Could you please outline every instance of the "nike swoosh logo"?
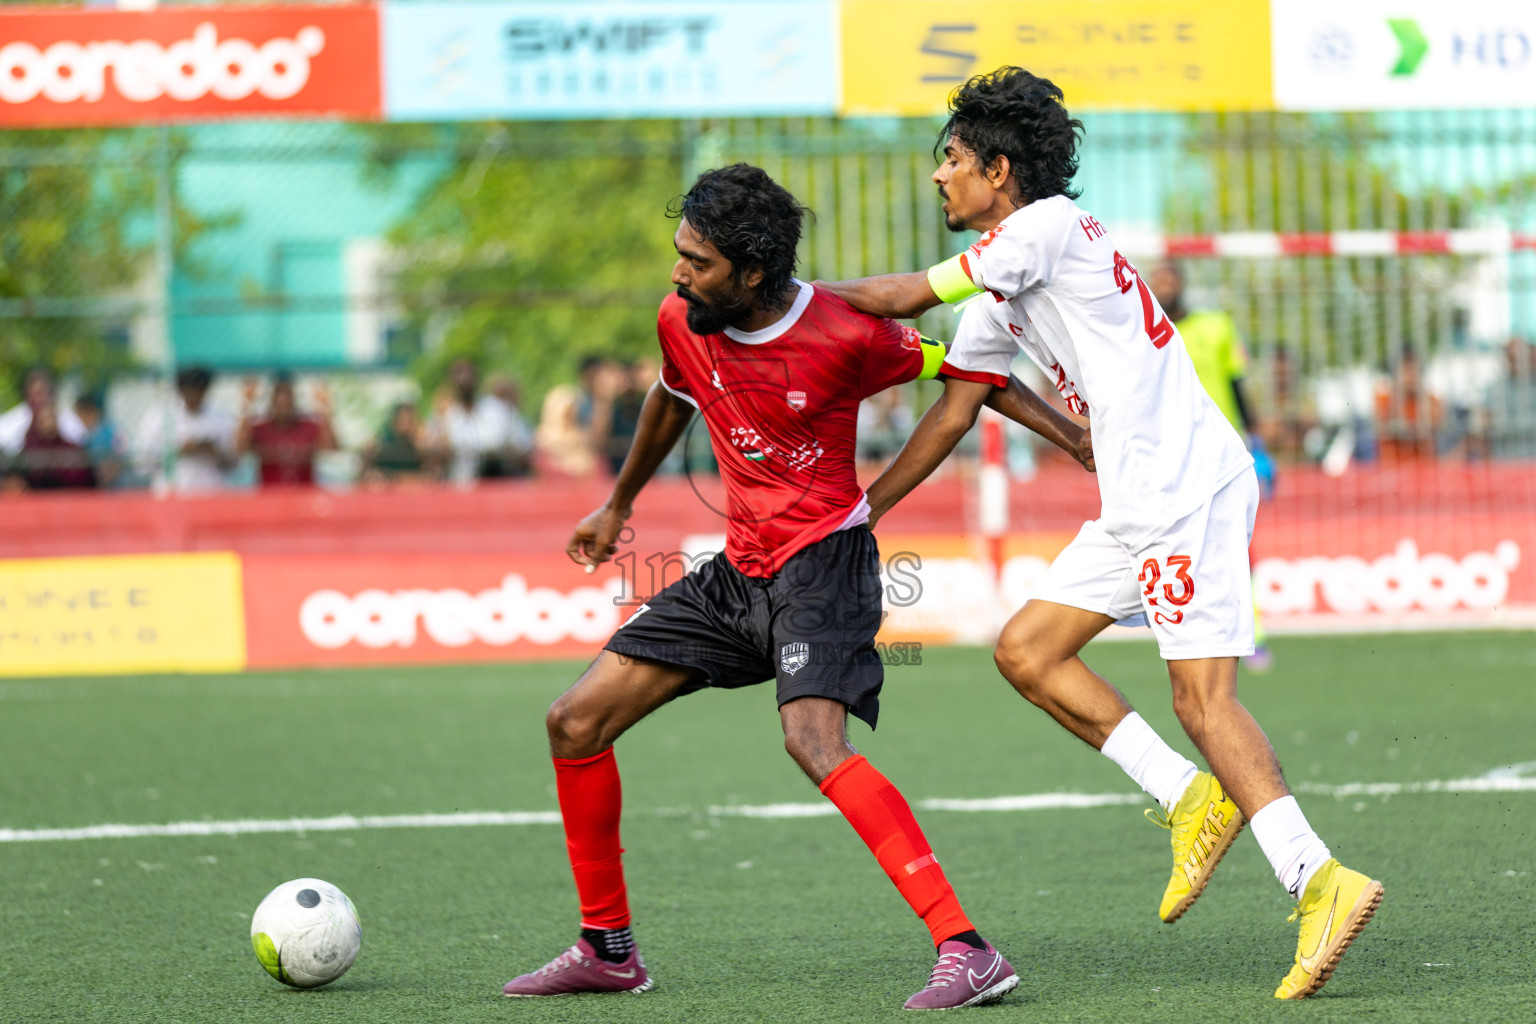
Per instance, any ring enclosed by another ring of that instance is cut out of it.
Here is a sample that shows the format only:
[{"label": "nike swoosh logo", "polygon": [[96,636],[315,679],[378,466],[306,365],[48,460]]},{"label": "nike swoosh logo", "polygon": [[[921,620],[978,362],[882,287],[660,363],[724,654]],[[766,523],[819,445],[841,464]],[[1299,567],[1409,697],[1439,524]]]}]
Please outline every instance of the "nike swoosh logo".
[{"label": "nike swoosh logo", "polygon": [[626,972],[622,972],[610,969],[606,971],[610,976],[623,979],[628,979],[636,977],[637,973],[637,968],[632,968]]},{"label": "nike swoosh logo", "polygon": [[972,970],[967,969],[968,979],[974,990],[979,992],[998,972],[1002,963],[1001,957],[995,957],[989,970],[985,975],[979,976]]},{"label": "nike swoosh logo", "polygon": [[1338,891],[1336,888],[1327,919],[1324,924],[1320,938],[1312,953],[1299,958],[1299,965],[1308,975],[1312,974],[1320,951],[1327,942],[1333,929],[1333,925],[1338,899]]}]

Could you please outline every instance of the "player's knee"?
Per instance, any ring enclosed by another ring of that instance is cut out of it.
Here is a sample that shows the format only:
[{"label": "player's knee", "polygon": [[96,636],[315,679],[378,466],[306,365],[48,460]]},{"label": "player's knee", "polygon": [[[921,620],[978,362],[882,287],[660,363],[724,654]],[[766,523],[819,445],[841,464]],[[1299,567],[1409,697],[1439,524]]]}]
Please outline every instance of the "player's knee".
[{"label": "player's knee", "polygon": [[1042,691],[1043,680],[1047,672],[1047,660],[1042,654],[1039,646],[1030,642],[1019,630],[1005,630],[994,651],[994,661],[999,671],[1023,696],[1033,701]]},{"label": "player's knee", "polygon": [[824,744],[819,741],[815,734],[807,730],[791,728],[786,728],[784,736],[784,747],[789,756],[798,762],[803,764],[808,760],[813,760],[821,751]]},{"label": "player's knee", "polygon": [[546,728],[552,748],[559,756],[582,756],[590,747],[592,753],[599,752],[602,745],[600,722],[593,716],[581,713],[565,695],[551,704],[546,716]]},{"label": "player's knee", "polygon": [[814,730],[796,729],[786,729],[784,744],[787,753],[813,781],[819,784],[834,767],[850,756],[846,742],[827,737]]}]

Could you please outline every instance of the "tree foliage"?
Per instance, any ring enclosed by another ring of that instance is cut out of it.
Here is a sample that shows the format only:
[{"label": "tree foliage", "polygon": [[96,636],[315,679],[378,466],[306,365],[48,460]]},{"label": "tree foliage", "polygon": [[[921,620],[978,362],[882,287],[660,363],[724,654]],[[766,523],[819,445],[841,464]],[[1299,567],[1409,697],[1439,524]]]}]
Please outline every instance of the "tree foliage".
[{"label": "tree foliage", "polygon": [[[136,310],[132,292],[154,273],[158,170],[168,164],[173,172],[185,148],[176,136],[164,141],[145,131],[48,130],[0,132],[0,297],[0,403],[9,404],[17,399],[21,375],[32,365],[47,365],[60,375],[77,375],[88,386],[101,385],[132,362],[125,341],[128,324]],[[173,238],[178,253],[213,223],[173,203]]]},{"label": "tree foliage", "polygon": [[447,363],[458,357],[472,357],[484,371],[512,373],[532,397],[573,376],[581,356],[597,353],[631,358],[654,352],[656,307],[669,289],[674,223],[664,215],[668,201],[682,190],[682,163],[676,122],[656,121],[547,124],[489,124],[442,126],[384,126],[368,129],[371,173],[383,180],[418,153],[452,154],[388,237],[399,259],[393,290],[423,348],[412,369],[428,392],[442,381]]}]

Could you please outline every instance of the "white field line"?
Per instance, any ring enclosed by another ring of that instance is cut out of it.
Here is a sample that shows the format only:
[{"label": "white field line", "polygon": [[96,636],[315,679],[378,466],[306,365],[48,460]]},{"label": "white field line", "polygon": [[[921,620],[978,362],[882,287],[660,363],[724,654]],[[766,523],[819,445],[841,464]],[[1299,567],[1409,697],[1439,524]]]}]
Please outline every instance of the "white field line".
[{"label": "white field line", "polygon": [[1434,793],[1485,793],[1536,792],[1536,778],[1497,776],[1491,774],[1483,777],[1455,780],[1436,780],[1407,783],[1354,783],[1338,785],[1307,783],[1296,783],[1292,787],[1297,793],[1333,796],[1340,799],[1353,796],[1389,796],[1403,794]]},{"label": "white field line", "polygon": [[[121,838],[277,834],[404,828],[437,828],[491,826],[560,825],[558,810],[373,816],[340,815],[323,818],[243,819],[224,821],[192,821],[163,824],[106,824],[73,828],[33,829],[0,829],[0,844]],[[1293,787],[1299,793],[1339,798],[1430,793],[1491,793],[1536,792],[1536,777],[1520,777],[1519,772],[1536,768],[1536,762],[1496,769],[1478,778],[1401,783],[1297,784]],[[916,803],[920,810],[973,813],[1073,809],[1140,804],[1149,799],[1141,794],[1045,793],[976,799],[927,799]],[[835,816],[839,812],[830,802],[710,806],[703,813],[712,818],[790,819]],[[689,813],[685,808],[654,812],[668,817]]]}]

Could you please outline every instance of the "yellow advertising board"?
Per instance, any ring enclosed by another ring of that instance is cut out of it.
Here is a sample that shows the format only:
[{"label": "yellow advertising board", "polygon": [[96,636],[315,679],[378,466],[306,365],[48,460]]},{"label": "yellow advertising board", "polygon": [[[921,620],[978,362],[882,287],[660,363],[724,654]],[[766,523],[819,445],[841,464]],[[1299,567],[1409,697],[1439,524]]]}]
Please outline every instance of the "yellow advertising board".
[{"label": "yellow advertising board", "polygon": [[200,672],[239,671],[246,666],[246,650],[240,558],[231,552],[11,560],[0,561],[0,676],[29,676],[184,671]]},{"label": "yellow advertising board", "polygon": [[936,2],[932,0],[842,0],[843,94],[841,112],[846,115],[929,115],[944,112],[949,92],[972,76],[1005,65],[1018,65],[1061,86],[1068,109],[1246,110],[1272,108],[1270,0],[982,0],[978,2]]}]

